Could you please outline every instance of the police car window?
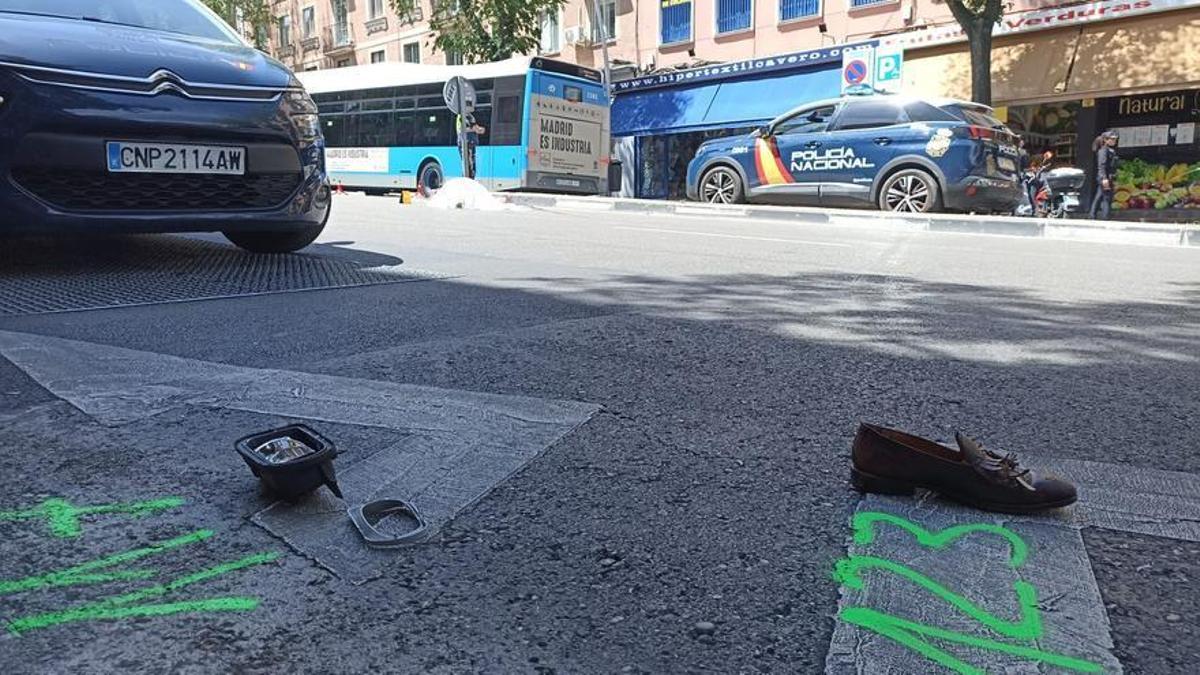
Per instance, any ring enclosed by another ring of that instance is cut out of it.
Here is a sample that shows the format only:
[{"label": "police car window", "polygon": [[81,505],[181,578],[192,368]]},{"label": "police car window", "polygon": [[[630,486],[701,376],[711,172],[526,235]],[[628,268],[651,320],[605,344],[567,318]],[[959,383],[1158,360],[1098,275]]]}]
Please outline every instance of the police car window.
[{"label": "police car window", "polygon": [[902,121],[902,110],[890,101],[852,101],[844,108],[837,121],[835,130],[848,130],[872,128],[894,125]]},{"label": "police car window", "polygon": [[925,102],[921,101],[912,101],[905,104],[904,108],[909,120],[913,122],[954,122],[959,120],[954,115],[947,111]]},{"label": "police car window", "polygon": [[833,105],[818,108],[805,110],[786,120],[777,125],[774,130],[775,135],[803,133],[818,133],[825,130],[836,109]]}]

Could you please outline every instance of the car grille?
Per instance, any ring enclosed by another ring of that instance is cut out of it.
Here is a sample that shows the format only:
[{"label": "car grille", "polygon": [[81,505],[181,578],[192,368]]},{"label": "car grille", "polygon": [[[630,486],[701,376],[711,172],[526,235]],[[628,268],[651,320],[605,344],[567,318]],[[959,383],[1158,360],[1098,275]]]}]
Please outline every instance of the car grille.
[{"label": "car grille", "polygon": [[264,209],[280,206],[292,195],[300,181],[299,173],[246,175],[242,176],[186,174],[113,173],[83,170],[68,170],[41,168],[15,168],[12,175],[20,185],[43,201],[67,211],[119,211],[162,212]]}]

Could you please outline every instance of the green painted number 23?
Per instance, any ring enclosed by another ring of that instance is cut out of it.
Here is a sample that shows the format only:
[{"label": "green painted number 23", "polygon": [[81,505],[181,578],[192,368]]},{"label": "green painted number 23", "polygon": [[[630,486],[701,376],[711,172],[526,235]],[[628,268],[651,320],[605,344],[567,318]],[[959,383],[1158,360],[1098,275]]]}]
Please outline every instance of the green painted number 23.
[{"label": "green painted number 23", "polygon": [[[1087,673],[1101,672],[1102,667],[1098,664],[1050,652],[938,628],[901,618],[866,607],[846,607],[839,615],[843,621],[877,633],[919,653],[929,659],[964,675],[984,675],[984,671],[931,643],[931,639],[1004,653],[1062,668]],[[967,599],[908,566],[885,558],[851,555],[835,564],[834,579],[849,588],[860,590],[864,587],[862,572],[869,569],[879,569],[899,576],[917,585],[1003,637],[1033,642],[1044,635],[1035,587],[1019,579],[1013,586],[1018,601],[1020,614],[1017,621],[1006,621],[982,609]],[[944,548],[963,537],[977,533],[998,537],[1008,542],[1010,551],[1009,564],[1014,570],[1023,565],[1028,556],[1028,546],[1017,534],[1001,526],[989,524],[960,525],[933,533],[902,517],[880,512],[859,512],[852,519],[854,542],[860,545],[870,545],[875,539],[874,525],[882,522],[909,532],[921,546],[937,550]]]}]

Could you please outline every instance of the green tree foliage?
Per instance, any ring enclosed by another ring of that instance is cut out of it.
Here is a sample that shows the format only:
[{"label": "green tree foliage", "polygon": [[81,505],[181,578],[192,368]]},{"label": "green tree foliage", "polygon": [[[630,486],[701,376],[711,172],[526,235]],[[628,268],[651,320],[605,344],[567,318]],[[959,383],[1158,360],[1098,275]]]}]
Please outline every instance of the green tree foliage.
[{"label": "green tree foliage", "polygon": [[972,77],[972,100],[989,106],[992,100],[991,85],[991,56],[994,26],[1002,19],[1005,7],[1002,0],[946,0],[947,5],[967,36],[970,50]]},{"label": "green tree foliage", "polygon": [[[436,35],[434,47],[444,52],[461,54],[468,62],[481,62],[503,60],[515,55],[533,52],[538,46],[541,33],[541,18],[544,12],[557,12],[565,0],[433,0],[433,13],[429,24]],[[389,0],[400,16],[413,16],[418,9],[420,0]]]},{"label": "green tree foliage", "polygon": [[[269,29],[272,20],[269,0],[201,0],[231,25],[238,29],[238,20],[239,16],[252,27],[254,36],[256,40],[260,39],[264,29]],[[258,44],[258,48],[265,48],[265,44]]]}]

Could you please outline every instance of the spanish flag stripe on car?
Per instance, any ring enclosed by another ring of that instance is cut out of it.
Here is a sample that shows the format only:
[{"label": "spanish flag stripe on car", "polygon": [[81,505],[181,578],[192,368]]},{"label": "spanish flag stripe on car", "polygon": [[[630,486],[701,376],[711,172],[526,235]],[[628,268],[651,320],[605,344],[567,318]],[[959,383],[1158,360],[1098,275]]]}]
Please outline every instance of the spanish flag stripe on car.
[{"label": "spanish flag stripe on car", "polygon": [[755,144],[755,162],[759,180],[761,185],[776,185],[794,183],[793,179],[786,169],[779,157],[776,147],[772,139],[758,138]]}]

